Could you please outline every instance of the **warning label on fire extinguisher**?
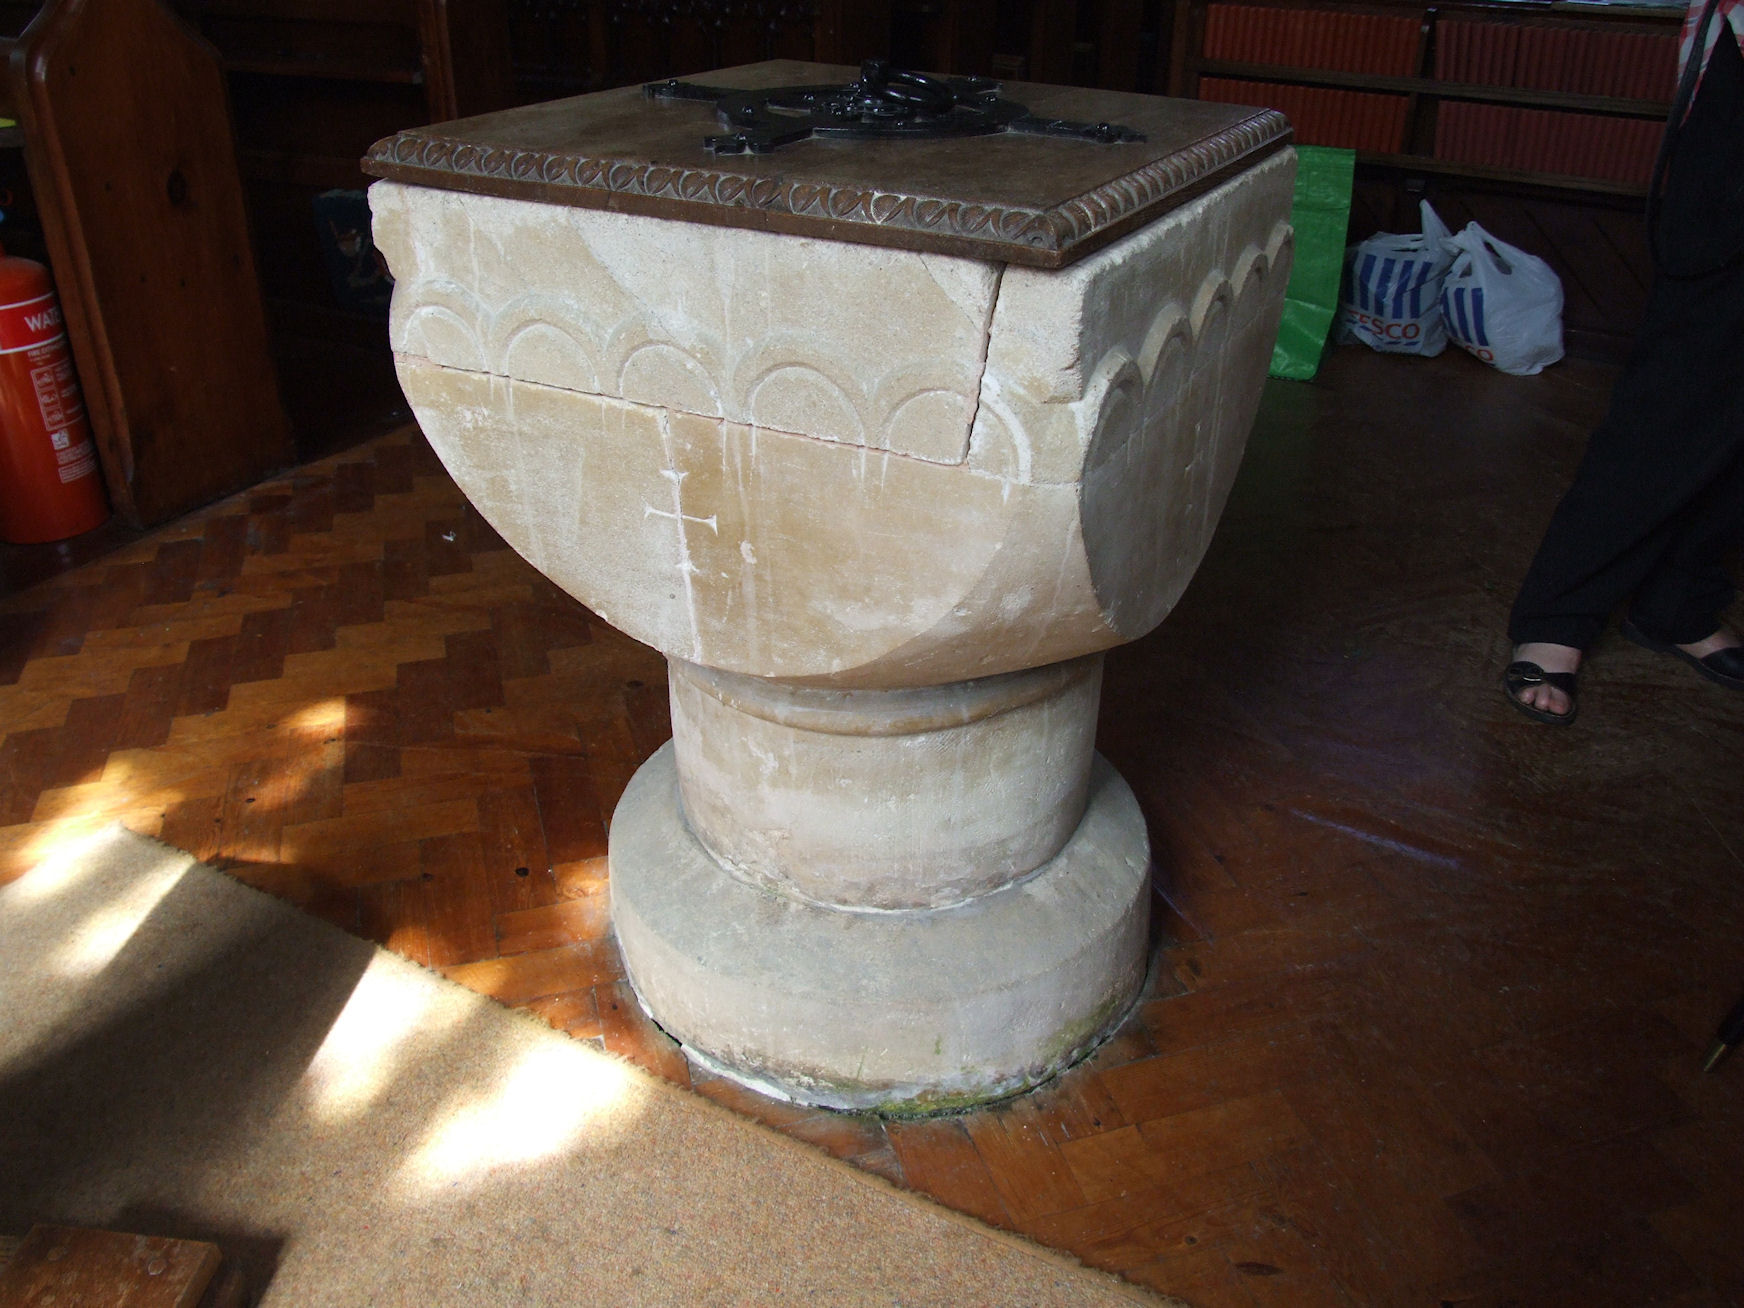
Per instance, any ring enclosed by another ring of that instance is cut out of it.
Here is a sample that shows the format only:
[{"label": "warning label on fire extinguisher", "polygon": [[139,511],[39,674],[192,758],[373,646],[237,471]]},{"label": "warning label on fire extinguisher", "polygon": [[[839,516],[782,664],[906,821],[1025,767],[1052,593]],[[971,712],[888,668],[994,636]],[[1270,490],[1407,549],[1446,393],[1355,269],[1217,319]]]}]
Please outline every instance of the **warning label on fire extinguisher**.
[{"label": "warning label on fire extinguisher", "polygon": [[68,483],[90,475],[95,471],[95,448],[91,442],[83,441],[73,444],[65,432],[54,433],[53,442],[55,446],[58,476],[61,483]]},{"label": "warning label on fire extinguisher", "polygon": [[93,529],[109,516],[96,449],[78,386],[66,328],[46,269],[40,263],[0,255],[0,540],[24,545],[59,540]]},{"label": "warning label on fire extinguisher", "polygon": [[[45,430],[64,434],[84,413],[71,359],[63,345],[65,337],[62,316],[51,294],[0,308],[0,356],[23,353]],[[89,473],[89,465],[78,472],[69,472],[69,463],[62,459],[61,480],[68,481]],[[94,464],[94,455],[81,461],[87,465]]]},{"label": "warning label on fire extinguisher", "polygon": [[[30,376],[37,398],[45,428],[52,430],[65,427],[75,421],[82,411],[82,404],[74,379],[70,361],[63,352],[56,352],[59,358],[51,358],[31,369]],[[34,353],[30,357],[34,364],[36,360]]]},{"label": "warning label on fire extinguisher", "polygon": [[8,354],[50,344],[63,334],[63,324],[61,312],[51,293],[0,307],[0,354]]}]

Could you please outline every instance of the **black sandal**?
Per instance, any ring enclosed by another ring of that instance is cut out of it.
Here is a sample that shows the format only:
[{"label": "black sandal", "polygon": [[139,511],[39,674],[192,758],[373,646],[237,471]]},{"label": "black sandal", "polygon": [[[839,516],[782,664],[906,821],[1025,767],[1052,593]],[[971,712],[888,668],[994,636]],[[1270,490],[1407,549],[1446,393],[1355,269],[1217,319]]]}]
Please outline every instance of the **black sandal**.
[{"label": "black sandal", "polygon": [[1734,647],[1718,650],[1702,659],[1681,649],[1675,644],[1650,634],[1626,618],[1619,626],[1620,634],[1634,643],[1653,652],[1670,655],[1686,663],[1703,676],[1716,683],[1734,690],[1744,690],[1744,647]]},{"label": "black sandal", "polygon": [[[1577,698],[1577,674],[1573,672],[1547,672],[1534,662],[1517,661],[1507,665],[1503,675],[1503,686],[1506,697],[1518,711],[1537,722],[1553,725],[1570,725],[1575,719],[1578,707]],[[1547,685],[1564,693],[1570,700],[1568,711],[1560,714],[1537,708],[1524,702],[1519,696],[1526,690],[1540,685]]]}]

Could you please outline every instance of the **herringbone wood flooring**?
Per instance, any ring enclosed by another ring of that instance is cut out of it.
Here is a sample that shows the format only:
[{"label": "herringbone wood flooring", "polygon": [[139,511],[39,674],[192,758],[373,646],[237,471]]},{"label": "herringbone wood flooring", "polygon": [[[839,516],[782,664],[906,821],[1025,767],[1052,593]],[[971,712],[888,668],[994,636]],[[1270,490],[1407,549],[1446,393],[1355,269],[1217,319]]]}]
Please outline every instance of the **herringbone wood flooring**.
[{"label": "herringbone wood flooring", "polygon": [[1157,635],[1110,656],[1101,743],[1145,805],[1158,871],[1158,960],[1144,1004],[1091,1061],[1029,1097],[959,1118],[895,1124],[780,1105],[690,1068],[627,993],[605,914],[605,821],[632,771],[668,734],[662,661],[554,590],[499,542],[410,429],[313,465],[0,602],[0,880],[17,875],[56,844],[117,817],[342,925],[899,1183],[1202,1305],[1744,1303],[1744,1062],[1709,1077],[1694,1071],[1713,1024],[1744,979],[1744,810],[1737,780],[1744,705],[1633,648],[1604,647],[1591,663],[1581,725],[1547,733],[1510,716],[1492,687],[1507,596],[1609,378],[1577,364],[1528,382],[1489,374],[1467,358],[1409,362],[1344,351],[1314,387],[1274,385],[1217,545],[1180,609]]}]

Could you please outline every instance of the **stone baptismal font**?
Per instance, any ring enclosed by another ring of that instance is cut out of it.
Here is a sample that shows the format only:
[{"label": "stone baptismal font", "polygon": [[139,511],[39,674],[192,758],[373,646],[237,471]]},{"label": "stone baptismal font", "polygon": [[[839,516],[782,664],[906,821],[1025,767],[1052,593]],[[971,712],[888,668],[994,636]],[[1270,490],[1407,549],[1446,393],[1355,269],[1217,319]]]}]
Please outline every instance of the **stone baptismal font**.
[{"label": "stone baptismal font", "polygon": [[[1288,279],[1294,158],[1285,121],[1272,112],[1077,89],[956,82],[954,105],[933,78],[773,62],[406,131],[370,152],[375,239],[396,277],[390,330],[400,379],[424,432],[464,492],[513,548],[592,611],[669,659],[673,738],[637,772],[610,822],[612,920],[631,983],[650,1015],[694,1056],[746,1083],[812,1104],[903,1113],[949,1109],[1014,1093],[1069,1066],[1118,1025],[1144,983],[1150,847],[1134,795],[1094,748],[1103,651],[1154,629],[1182,593],[1213,534],[1256,410]],[[944,134],[920,135],[889,103],[931,117]],[[799,85],[806,96],[727,95]]]}]

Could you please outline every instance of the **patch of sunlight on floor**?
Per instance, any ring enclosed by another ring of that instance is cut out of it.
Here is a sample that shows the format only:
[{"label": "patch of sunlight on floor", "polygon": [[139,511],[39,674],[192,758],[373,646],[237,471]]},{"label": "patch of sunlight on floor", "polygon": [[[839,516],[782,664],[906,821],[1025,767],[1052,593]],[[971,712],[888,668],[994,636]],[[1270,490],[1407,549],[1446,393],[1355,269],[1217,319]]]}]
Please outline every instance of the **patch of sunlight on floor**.
[{"label": "patch of sunlight on floor", "polygon": [[99,855],[126,833],[114,820],[99,820],[87,814],[74,819],[50,823],[24,846],[25,859],[31,866],[30,874],[6,887],[16,903],[25,903],[42,900],[71,888],[93,869]]},{"label": "patch of sunlight on floor", "polygon": [[329,730],[342,728],[345,722],[346,706],[343,696],[314,703],[282,719],[284,725],[303,730]]},{"label": "patch of sunlight on floor", "polygon": [[627,1066],[578,1043],[553,1042],[532,1050],[485,1096],[455,1106],[438,1121],[403,1169],[401,1182],[425,1195],[467,1180],[479,1179],[492,1168],[551,1157],[578,1143],[597,1145],[621,1134],[640,1116],[647,1092]]},{"label": "patch of sunlight on floor", "polygon": [[312,1111],[324,1121],[341,1122],[355,1118],[369,1108],[388,1087],[410,1056],[432,1056],[428,1048],[416,1052],[407,1047],[414,1042],[439,1041],[466,1017],[462,1006],[438,1003],[427,977],[380,953],[371,962],[307,1068]]},{"label": "patch of sunlight on floor", "polygon": [[[57,948],[44,960],[67,977],[91,976],[109,964],[127,945],[144,921],[182,878],[191,862],[186,855],[167,847],[154,847],[157,856],[139,865],[128,886],[70,928]],[[111,824],[98,831],[79,830],[53,843],[50,852],[33,873],[9,889],[20,903],[40,902],[71,888],[101,862],[104,852],[117,841],[131,838],[124,828]]]}]

